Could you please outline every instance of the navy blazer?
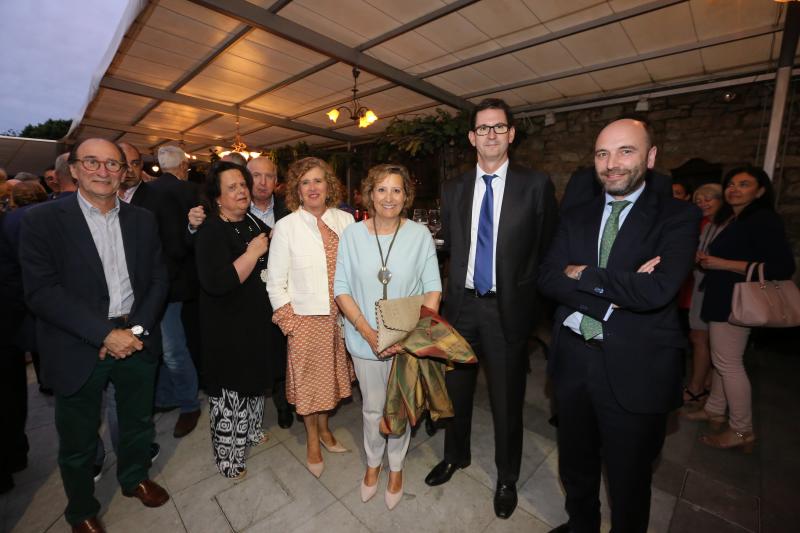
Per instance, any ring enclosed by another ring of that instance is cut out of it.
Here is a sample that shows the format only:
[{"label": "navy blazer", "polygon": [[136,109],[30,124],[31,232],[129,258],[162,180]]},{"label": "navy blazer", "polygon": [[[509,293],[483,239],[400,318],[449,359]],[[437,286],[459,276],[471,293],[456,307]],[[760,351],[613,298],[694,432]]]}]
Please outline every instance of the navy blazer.
[{"label": "navy blazer", "polygon": [[[37,318],[37,336],[39,344],[43,382],[61,395],[72,395],[86,382],[98,361],[98,354],[108,333],[117,326],[108,319],[109,297],[104,271],[88,225],[78,203],[77,194],[42,204],[30,210],[23,219],[20,252],[26,302]],[[128,271],[134,295],[134,304],[129,315],[129,325],[142,325],[150,334],[143,337],[145,348],[133,356],[155,359],[162,353],[159,323],[168,287],[167,272],[163,262],[155,218],[149,211],[120,202],[119,219]]]},{"label": "navy blazer", "polygon": [[[662,196],[649,183],[628,214],[614,242],[606,268],[598,268],[598,238],[605,201],[604,195],[564,213],[550,251],[542,265],[539,286],[541,292],[559,304],[554,317],[554,329],[548,369],[556,380],[559,375],[559,337],[563,331],[562,324],[569,315],[577,311],[602,321],[612,303],[619,306],[603,325],[604,347],[602,351],[612,389],[623,409],[638,413],[663,413],[679,406],[683,365],[683,351],[688,341],[680,326],[675,301],[680,288],[693,266],[698,241],[701,212],[695,205]],[[662,260],[652,274],[636,273],[641,264],[659,255]],[[566,265],[590,265],[582,273],[580,280],[571,279],[564,274]]]},{"label": "navy blazer", "polygon": [[[552,237],[557,217],[557,209],[553,185],[548,175],[509,163],[504,191],[497,236],[495,263],[497,296],[503,332],[508,343],[527,339],[534,324],[537,299],[536,284],[539,265]],[[444,307],[444,316],[453,324],[457,319],[464,296],[471,237],[472,210],[476,179],[476,172],[474,167],[467,172],[443,184],[441,216],[442,221],[441,238],[445,240],[443,249],[451,255]]]}]

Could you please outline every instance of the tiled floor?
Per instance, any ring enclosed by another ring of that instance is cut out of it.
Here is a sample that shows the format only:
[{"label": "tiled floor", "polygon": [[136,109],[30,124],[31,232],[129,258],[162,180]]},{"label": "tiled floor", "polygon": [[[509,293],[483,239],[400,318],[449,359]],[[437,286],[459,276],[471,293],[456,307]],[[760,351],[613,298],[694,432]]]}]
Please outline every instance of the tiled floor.
[{"label": "tiled floor", "polygon": [[[248,477],[237,484],[218,475],[211,458],[207,415],[205,411],[197,430],[181,441],[170,436],[177,412],[156,415],[157,439],[163,449],[150,475],[170,491],[171,501],[159,509],[144,508],[138,501],[123,497],[115,480],[113,453],[107,457],[104,476],[95,491],[103,506],[101,518],[111,533],[134,532],[327,532],[451,531],[466,532],[524,531],[545,532],[566,520],[558,477],[555,431],[548,423],[549,403],[544,392],[544,357],[534,351],[526,396],[523,462],[519,487],[519,507],[510,520],[496,519],[491,505],[495,476],[491,421],[485,389],[478,390],[473,426],[473,459],[471,467],[457,472],[448,484],[429,488],[422,479],[442,455],[442,431],[430,438],[422,427],[412,440],[405,469],[405,497],[395,511],[387,512],[381,492],[365,505],[359,499],[359,485],[364,466],[359,398],[344,404],[330,420],[338,440],[354,452],[345,454],[325,454],[325,472],[318,481],[304,467],[304,429],[298,422],[289,430],[279,429],[269,401],[265,422],[272,439],[252,452],[248,460]],[[650,528],[651,532],[766,532],[797,531],[800,515],[800,433],[798,423],[800,360],[792,343],[777,351],[766,345],[748,355],[752,373],[759,444],[753,456],[708,449],[696,441],[704,427],[671,417],[668,440],[655,471]],[[56,465],[56,445],[52,399],[42,396],[31,384],[28,432],[32,447],[29,467],[15,477],[17,488],[0,498],[0,532],[60,532],[70,530],[63,517],[65,499]],[[603,493],[604,532],[609,529],[607,507]],[[381,490],[385,487],[386,475],[381,475]]]}]

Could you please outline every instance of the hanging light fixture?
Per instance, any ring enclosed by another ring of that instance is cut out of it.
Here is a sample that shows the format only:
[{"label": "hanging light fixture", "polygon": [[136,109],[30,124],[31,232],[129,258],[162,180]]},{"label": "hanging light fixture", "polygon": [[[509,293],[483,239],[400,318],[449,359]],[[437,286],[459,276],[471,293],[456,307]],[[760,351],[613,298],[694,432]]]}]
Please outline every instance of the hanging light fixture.
[{"label": "hanging light fixture", "polygon": [[230,149],[219,153],[220,158],[224,157],[234,152],[241,154],[245,159],[249,160],[260,156],[261,152],[249,151],[247,146],[241,138],[240,131],[239,108],[237,104],[236,109],[236,131],[234,139]]},{"label": "hanging light fixture", "polygon": [[358,121],[358,128],[365,128],[379,119],[374,111],[365,106],[361,106],[358,100],[357,95],[358,91],[357,86],[357,81],[360,71],[357,66],[354,66],[352,72],[354,80],[352,106],[340,106],[332,109],[326,113],[329,119],[335,124],[340,116],[340,111],[344,111],[348,113],[351,120]]}]

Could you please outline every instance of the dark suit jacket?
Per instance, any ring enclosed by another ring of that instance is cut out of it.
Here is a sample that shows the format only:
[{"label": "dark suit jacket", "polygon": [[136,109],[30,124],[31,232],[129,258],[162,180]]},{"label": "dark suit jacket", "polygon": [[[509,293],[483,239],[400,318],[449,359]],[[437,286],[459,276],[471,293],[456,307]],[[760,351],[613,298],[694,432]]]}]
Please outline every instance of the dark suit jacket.
[{"label": "dark suit jacket", "polygon": [[[560,214],[572,208],[589,202],[604,193],[602,185],[598,181],[594,167],[584,167],[572,174],[567,184],[560,203]],[[651,187],[656,190],[658,194],[666,198],[672,197],[672,177],[650,170],[647,175]]]},{"label": "dark suit jacket", "polygon": [[[772,280],[790,279],[795,269],[793,254],[785,233],[783,221],[778,214],[768,208],[746,209],[719,233],[709,245],[708,250],[709,255],[732,260],[764,263],[765,278]],[[745,276],[737,273],[725,270],[708,270],[703,281],[704,296],[701,316],[708,321],[727,321],[731,311],[731,303],[735,284],[744,280]]]},{"label": "dark suit jacket", "polygon": [[165,173],[156,180],[147,184],[149,189],[159,195],[162,213],[158,218],[160,235],[163,243],[170,283],[168,302],[175,302],[191,300],[197,298],[198,284],[194,253],[192,244],[194,239],[188,238],[188,211],[199,204],[199,193],[195,183],[182,180],[169,173]]},{"label": "dark suit jacket", "polygon": [[[623,409],[639,413],[664,413],[680,405],[681,378],[683,371],[683,351],[688,341],[680,326],[675,302],[678,291],[693,266],[698,237],[701,212],[694,205],[661,195],[648,184],[628,214],[615,240],[606,268],[598,268],[598,239],[605,200],[604,196],[564,213],[552,245],[542,266],[539,284],[540,291],[560,304],[555,313],[549,372],[559,380],[559,336],[565,333],[561,325],[569,315],[577,311],[602,321],[611,303],[618,305],[607,322],[603,323],[604,347],[602,351],[612,390]],[[583,272],[580,280],[574,280],[563,274],[566,265],[590,265]],[[635,273],[642,264],[659,255],[662,260],[652,274]]]},{"label": "dark suit jacket", "polygon": [[[86,382],[98,360],[98,353],[107,334],[116,327],[108,318],[109,297],[102,264],[87,223],[79,206],[77,195],[45,203],[30,210],[23,220],[20,251],[26,302],[37,318],[37,334],[42,361],[42,381],[61,395],[71,395]],[[119,216],[127,266],[134,294],[134,303],[129,320],[129,325],[142,325],[150,334],[142,338],[146,348],[133,356],[156,359],[161,353],[161,337],[159,323],[167,290],[167,279],[154,217],[147,211],[121,202]]]},{"label": "dark suit jacket", "polygon": [[[507,174],[498,229],[495,262],[497,295],[503,331],[508,343],[527,339],[535,322],[536,290],[539,263],[550,242],[555,225],[557,213],[553,184],[547,175],[510,163]],[[450,267],[445,300],[445,316],[452,324],[458,316],[464,294],[469,254],[472,207],[476,176],[474,168],[464,174],[442,184],[442,222],[441,235],[444,240],[444,250],[450,253]]]}]

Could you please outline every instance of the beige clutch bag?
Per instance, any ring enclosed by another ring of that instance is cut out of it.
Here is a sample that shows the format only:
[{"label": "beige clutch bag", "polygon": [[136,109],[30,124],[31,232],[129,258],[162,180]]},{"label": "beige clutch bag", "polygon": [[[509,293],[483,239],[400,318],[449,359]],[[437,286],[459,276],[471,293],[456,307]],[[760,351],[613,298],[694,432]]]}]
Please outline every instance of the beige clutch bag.
[{"label": "beige clutch bag", "polygon": [[378,354],[393,345],[405,339],[416,326],[420,318],[420,310],[424,300],[423,294],[409,297],[379,300],[375,303],[378,337]]}]

